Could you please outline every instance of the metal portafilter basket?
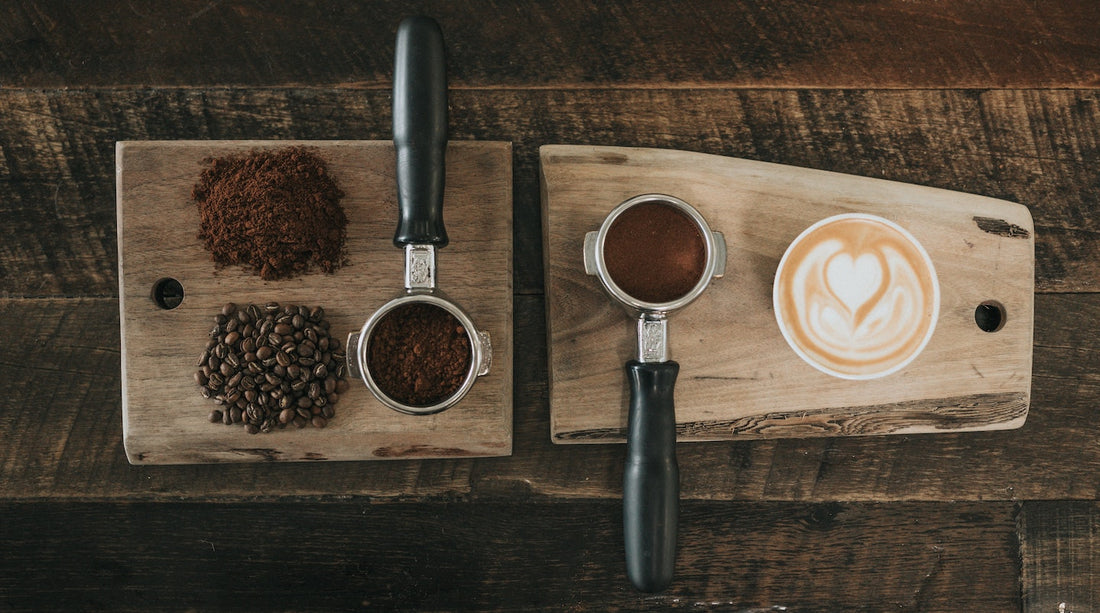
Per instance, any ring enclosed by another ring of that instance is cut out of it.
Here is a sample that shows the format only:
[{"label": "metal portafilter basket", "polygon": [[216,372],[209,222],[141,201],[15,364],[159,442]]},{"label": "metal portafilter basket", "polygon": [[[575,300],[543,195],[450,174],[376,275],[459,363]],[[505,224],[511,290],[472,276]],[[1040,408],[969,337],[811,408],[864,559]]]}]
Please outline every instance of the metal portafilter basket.
[{"label": "metal portafilter basket", "polygon": [[[393,98],[393,119],[399,218],[394,238],[394,245],[403,249],[405,258],[404,291],[381,307],[368,319],[359,332],[349,334],[347,356],[350,373],[361,377],[378,400],[387,406],[402,413],[422,415],[440,412],[459,402],[475,383],[477,377],[488,373],[491,362],[491,342],[487,332],[477,330],[471,318],[436,287],[436,250],[447,246],[448,238],[443,219],[447,107],[444,47],[441,29],[435,21],[425,17],[410,17],[401,22],[396,35]],[[460,385],[446,396],[421,404],[413,404],[394,397],[392,390],[386,390],[371,367],[370,349],[373,335],[385,320],[413,303],[441,309],[454,318],[464,331],[470,347],[469,364]]]},{"label": "metal portafilter basket", "polygon": [[[679,502],[679,474],[675,452],[676,426],[673,395],[679,365],[668,357],[668,317],[700,296],[712,280],[725,272],[726,244],[722,234],[712,231],[696,208],[675,197],[659,194],[645,194],[629,199],[610,211],[598,231],[586,233],[584,248],[585,272],[598,278],[605,291],[637,320],[637,356],[625,364],[630,391],[626,457],[623,486],[623,515],[627,574],[635,587],[648,593],[663,590],[672,580],[675,563]],[[670,293],[653,291],[631,280],[635,277],[657,281],[679,276],[681,280]],[[669,248],[669,235],[686,235],[691,238],[673,258],[660,253],[662,240]],[[650,230],[633,234],[623,229],[660,214],[661,224],[649,219]]]}]

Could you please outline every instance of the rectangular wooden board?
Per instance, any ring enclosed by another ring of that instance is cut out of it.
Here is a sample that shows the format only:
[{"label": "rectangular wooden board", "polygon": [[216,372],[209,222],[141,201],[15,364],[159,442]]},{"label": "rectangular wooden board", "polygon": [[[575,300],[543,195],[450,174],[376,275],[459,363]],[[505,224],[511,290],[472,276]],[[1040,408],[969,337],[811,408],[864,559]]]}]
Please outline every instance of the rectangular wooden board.
[{"label": "rectangular wooden board", "polygon": [[[781,165],[680,151],[611,147],[549,145],[540,148],[550,373],[551,437],[557,443],[621,442],[625,436],[629,394],[622,366],[636,354],[635,321],[603,292],[596,278],[585,274],[582,249],[586,232],[597,230],[609,211],[624,200],[646,192],[674,195],[697,207],[713,230],[723,233],[729,248],[725,276],[714,280],[702,296],[669,319],[671,358],[681,364],[674,394],[679,441],[947,432],[1016,428],[1024,423],[1030,403],[1034,276],[1034,232],[1031,214],[1023,205],[958,192]],[[848,212],[872,213],[893,220],[910,231],[931,255],[941,284],[941,309],[935,332],[923,352],[903,370],[877,380],[851,381],[825,375],[802,361],[786,343],[775,321],[771,301],[773,277],[785,248],[802,230],[821,218]],[[1004,326],[996,332],[984,332],[975,322],[975,308],[990,300],[1004,306]]]},{"label": "rectangular wooden board", "polygon": [[[243,427],[209,423],[207,416],[215,404],[201,397],[192,373],[223,303],[275,303],[323,306],[334,337],[344,344],[348,333],[358,330],[373,311],[403,291],[404,258],[392,242],[397,219],[394,147],[387,141],[151,141],[117,143],[116,162],[124,438],[127,457],[134,464],[166,464],[214,462],[352,460],[510,455],[512,443],[512,201],[511,143],[499,142],[452,142],[447,148],[444,216],[450,244],[438,253],[439,289],[470,314],[477,327],[492,336],[492,368],[456,406],[433,416],[409,416],[379,404],[361,380],[350,379],[350,390],[340,398],[335,415],[326,428],[286,428],[249,436]],[[237,266],[217,268],[198,237],[200,216],[190,194],[208,158],[293,145],[309,146],[325,161],[329,172],[346,195],[341,202],[347,215],[347,263],[331,275],[316,271],[285,280],[267,281]],[[175,278],[183,285],[184,301],[174,309],[160,309],[151,297],[154,284],[162,278]]]}]

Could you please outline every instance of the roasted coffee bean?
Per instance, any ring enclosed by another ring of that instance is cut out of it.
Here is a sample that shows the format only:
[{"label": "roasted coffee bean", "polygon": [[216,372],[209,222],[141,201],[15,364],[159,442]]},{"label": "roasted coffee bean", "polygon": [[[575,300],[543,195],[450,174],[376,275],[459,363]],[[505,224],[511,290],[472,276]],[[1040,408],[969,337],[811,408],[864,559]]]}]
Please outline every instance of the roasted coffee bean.
[{"label": "roasted coffee bean", "polygon": [[218,389],[222,387],[224,383],[224,379],[219,373],[215,372],[209,375],[208,380],[208,386],[214,389]]},{"label": "roasted coffee bean", "polygon": [[214,349],[213,353],[216,358],[220,360],[225,358],[229,351],[229,347],[222,342],[220,342]]},{"label": "roasted coffee bean", "polygon": [[303,396],[297,399],[297,404],[299,408],[309,408],[313,404],[311,400],[308,396]]},{"label": "roasted coffee bean", "polygon": [[204,398],[208,399],[211,398],[212,393],[209,387],[204,385],[200,387],[200,395]]},{"label": "roasted coffee bean", "polygon": [[334,409],[331,405],[326,405],[321,408],[321,413],[324,418],[329,419],[333,418],[335,414]]},{"label": "roasted coffee bean", "polygon": [[293,420],[293,423],[295,427],[300,429],[305,427],[309,422],[304,418],[300,416],[296,416]]},{"label": "roasted coffee bean", "polygon": [[250,352],[246,352],[243,357],[243,361],[246,363],[251,363],[257,361],[257,357],[256,353]]},{"label": "roasted coffee bean", "polygon": [[232,368],[237,369],[240,365],[240,359],[236,353],[231,352],[226,355],[225,362],[229,364]]},{"label": "roasted coffee bean", "polygon": [[299,357],[298,362],[301,366],[306,367],[312,367],[315,361],[312,357]]},{"label": "roasted coffee bean", "polygon": [[308,385],[307,390],[307,396],[311,399],[315,400],[319,398],[321,393],[321,387],[315,380]]},{"label": "roasted coffee bean", "polygon": [[245,427],[247,433],[252,434],[258,434],[260,431],[259,427],[252,423],[248,423]]},{"label": "roasted coffee bean", "polygon": [[238,388],[242,379],[244,375],[243,372],[237,372],[226,381],[226,386],[230,388]]},{"label": "roasted coffee bean", "polygon": [[312,327],[309,327],[304,329],[303,333],[305,338],[311,342],[316,343],[320,342],[318,335]]},{"label": "roasted coffee bean", "polygon": [[272,332],[267,335],[267,341],[270,346],[274,347],[278,347],[283,343],[282,336],[274,332]]},{"label": "roasted coffee bean", "polygon": [[223,421],[223,415],[222,411],[217,409],[213,409],[209,414],[208,418],[211,423],[217,423]]},{"label": "roasted coffee bean", "polygon": [[290,354],[297,354],[298,346],[295,342],[291,341],[286,341],[281,345],[280,350],[285,353]]},{"label": "roasted coffee bean", "polygon": [[205,364],[208,360],[210,356],[210,349],[204,350],[195,366],[200,367]]},{"label": "roasted coffee bean", "polygon": [[291,320],[292,327],[296,330],[301,330],[305,323],[305,319],[301,313],[295,313]]},{"label": "roasted coffee bean", "polygon": [[235,331],[230,331],[226,336],[225,343],[231,347],[235,345],[239,341],[241,337],[239,333]]},{"label": "roasted coffee bean", "polygon": [[226,333],[230,333],[235,332],[240,324],[240,322],[237,318],[233,318],[225,322],[224,329]]},{"label": "roasted coffee bean", "polygon": [[327,396],[329,404],[332,405],[336,404],[339,401],[340,395],[334,392]]},{"label": "roasted coffee bean", "polygon": [[291,364],[292,360],[289,355],[285,351],[281,351],[276,354],[276,359],[277,363],[285,368]]},{"label": "roasted coffee bean", "polygon": [[261,346],[256,351],[256,357],[260,360],[266,360],[274,356],[275,351],[269,346]]},{"label": "roasted coffee bean", "polygon": [[293,409],[287,408],[281,411],[279,415],[279,420],[281,424],[286,424],[293,420],[296,415],[296,413]]},{"label": "roasted coffee bean", "polygon": [[324,314],[324,310],[321,306],[317,306],[310,310],[308,319],[312,322],[317,323],[323,320]]},{"label": "roasted coffee bean", "polygon": [[219,372],[221,373],[223,377],[228,377],[232,374],[234,370],[232,366],[227,362],[222,362],[219,368]]},{"label": "roasted coffee bean", "polygon": [[223,424],[230,425],[234,422],[230,411],[226,411],[223,413],[222,420]]},{"label": "roasted coffee bean", "polygon": [[287,323],[278,323],[274,328],[274,332],[281,335],[288,335],[293,334],[294,330],[293,326]]},{"label": "roasted coffee bean", "polygon": [[322,379],[326,378],[328,374],[328,370],[324,363],[318,363],[313,369],[313,374],[314,378],[318,379]]},{"label": "roasted coffee bean", "polygon": [[227,302],[222,308],[221,312],[223,316],[227,316],[234,315],[237,310],[237,305],[231,302]]},{"label": "roasted coffee bean", "polygon": [[314,427],[321,428],[325,428],[327,425],[327,420],[323,417],[319,415],[315,415],[317,416],[313,416],[311,422]]},{"label": "roasted coffee bean", "polygon": [[300,375],[302,370],[300,366],[296,364],[290,364],[286,369],[286,374],[288,378],[293,379],[297,379]]}]

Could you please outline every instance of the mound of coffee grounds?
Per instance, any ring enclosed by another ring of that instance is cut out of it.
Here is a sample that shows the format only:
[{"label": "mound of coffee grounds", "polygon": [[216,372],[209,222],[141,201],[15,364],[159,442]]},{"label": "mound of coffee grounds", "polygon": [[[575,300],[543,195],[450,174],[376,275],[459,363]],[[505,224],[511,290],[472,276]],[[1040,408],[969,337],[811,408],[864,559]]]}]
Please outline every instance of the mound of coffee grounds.
[{"label": "mound of coffee grounds", "polygon": [[464,327],[449,311],[432,304],[417,302],[403,303],[385,314],[372,331],[367,349],[368,367],[376,384],[389,397],[405,405],[421,407],[433,405],[450,397],[460,388],[471,365],[472,357],[470,342]]},{"label": "mound of coffee grounds", "polygon": [[297,146],[208,159],[192,194],[200,212],[200,231],[198,235],[218,266],[240,265],[267,280],[291,277],[307,272],[312,265],[329,274],[343,264],[347,219],[339,201],[344,195],[328,173],[324,162],[309,148]]},{"label": "mound of coffee grounds", "polygon": [[292,424],[300,428],[307,426],[325,427],[335,414],[334,406],[347,388],[345,355],[342,345],[329,334],[329,324],[321,307],[282,305],[273,302],[262,305],[251,304],[241,307],[228,302],[215,317],[206,347],[198,359],[194,376],[201,395],[221,407],[210,410],[209,421],[227,424],[243,424],[248,433],[266,432]]}]

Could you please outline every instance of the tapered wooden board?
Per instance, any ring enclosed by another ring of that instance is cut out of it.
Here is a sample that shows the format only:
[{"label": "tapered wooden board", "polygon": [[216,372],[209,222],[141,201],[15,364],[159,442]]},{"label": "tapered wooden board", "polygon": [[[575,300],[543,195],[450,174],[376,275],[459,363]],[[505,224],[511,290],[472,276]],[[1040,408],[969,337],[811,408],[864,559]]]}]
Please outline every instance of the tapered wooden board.
[{"label": "tapered wooden board", "polygon": [[[127,456],[132,463],[157,464],[271,460],[354,460],[509,455],[512,441],[512,265],[511,144],[502,142],[453,142],[448,146],[444,217],[451,244],[438,252],[439,288],[469,314],[479,329],[492,335],[493,365],[459,404],[435,416],[408,416],[379,404],[360,380],[352,380],[327,428],[289,428],[250,436],[243,427],[209,423],[206,417],[215,404],[200,396],[192,375],[216,315],[224,302],[323,305],[334,336],[343,342],[376,309],[403,291],[404,256],[392,243],[397,217],[393,146],[387,141],[141,141],[117,143],[116,158],[124,439]],[[333,274],[313,272],[290,279],[269,282],[239,267],[216,268],[198,237],[198,209],[189,196],[207,157],[303,144],[315,149],[346,196],[341,201],[348,218],[347,263]],[[165,276],[179,280],[184,288],[183,302],[175,309],[160,309],[151,298],[153,285]]]},{"label": "tapered wooden board", "polygon": [[[723,232],[729,249],[725,276],[714,280],[700,298],[669,318],[671,356],[681,367],[675,390],[678,437],[680,441],[943,432],[1016,428],[1024,423],[1030,403],[1034,280],[1034,230],[1030,212],[1022,205],[964,193],[815,170],[682,151],[612,147],[548,145],[540,149],[550,371],[551,437],[557,443],[617,442],[624,440],[629,396],[622,365],[636,353],[634,321],[602,291],[596,278],[585,274],[582,255],[585,232],[597,230],[608,212],[619,203],[641,193],[666,193],[694,204],[715,231]],[[865,212],[889,218],[909,230],[930,254],[941,284],[941,309],[934,334],[923,352],[902,371],[876,380],[855,382],[825,375],[802,361],[787,345],[775,321],[771,300],[775,271],[786,246],[804,229],[821,218],[848,212]],[[984,332],[975,322],[975,308],[989,300],[1004,305],[1005,323],[997,332]]]}]

